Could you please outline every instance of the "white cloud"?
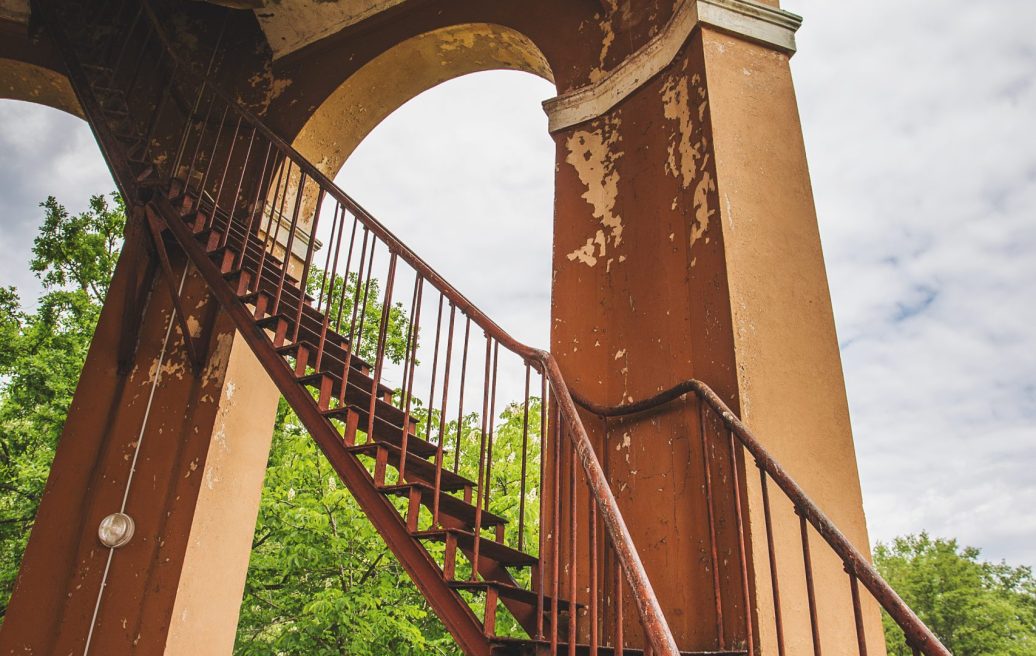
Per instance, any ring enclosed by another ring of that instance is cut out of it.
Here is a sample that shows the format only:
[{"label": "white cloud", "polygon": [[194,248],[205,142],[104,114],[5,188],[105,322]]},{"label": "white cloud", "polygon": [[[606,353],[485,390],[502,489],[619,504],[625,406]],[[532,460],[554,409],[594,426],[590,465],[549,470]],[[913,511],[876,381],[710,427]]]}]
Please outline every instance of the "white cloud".
[{"label": "white cloud", "polygon": [[1032,508],[1036,495],[1036,413],[1036,229],[1036,143],[1029,126],[1036,113],[1036,53],[1027,26],[1036,22],[1036,5],[1001,2],[834,3],[800,0],[786,5],[807,17],[793,62],[843,354],[870,527],[877,540],[924,528],[984,548],[989,557],[1036,563],[1036,522]]}]

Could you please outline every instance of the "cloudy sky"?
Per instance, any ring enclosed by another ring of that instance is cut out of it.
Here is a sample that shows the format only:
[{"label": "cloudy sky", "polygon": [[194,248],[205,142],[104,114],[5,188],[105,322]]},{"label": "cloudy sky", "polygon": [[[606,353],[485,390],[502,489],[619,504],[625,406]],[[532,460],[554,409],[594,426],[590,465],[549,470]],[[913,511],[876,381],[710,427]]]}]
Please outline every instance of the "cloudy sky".
[{"label": "cloudy sky", "polygon": [[[793,63],[840,337],[870,527],[875,540],[924,529],[983,548],[988,557],[1036,565],[1036,224],[1036,42],[1029,27],[1036,24],[1036,3],[1007,0],[820,1],[786,0],[786,7],[806,17]],[[519,339],[545,345],[547,328],[553,149],[538,102],[554,94],[551,85],[523,73],[484,73],[452,81],[410,102],[376,130],[347,164],[338,182]],[[52,193],[72,209],[83,208],[88,196],[114,187],[84,124],[55,110],[0,100],[0,247],[9,255],[0,269],[0,285],[19,285],[28,300],[40,291],[28,270],[29,247],[42,215],[35,205]]]}]

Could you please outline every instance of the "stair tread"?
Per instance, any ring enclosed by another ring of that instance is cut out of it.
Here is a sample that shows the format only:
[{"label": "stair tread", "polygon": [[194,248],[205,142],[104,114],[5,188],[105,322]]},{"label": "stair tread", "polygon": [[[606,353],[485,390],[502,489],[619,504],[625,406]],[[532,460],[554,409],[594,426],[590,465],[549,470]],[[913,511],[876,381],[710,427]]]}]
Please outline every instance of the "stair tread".
[{"label": "stair tread", "polygon": [[[394,424],[383,417],[385,407],[399,410],[379,400],[375,412],[374,439],[391,443],[398,446],[401,442],[402,436],[402,424]],[[358,404],[349,404],[350,395],[347,395],[347,407],[334,408],[323,412],[326,417],[344,420],[344,416],[349,412],[355,412],[359,417],[359,429],[366,431],[368,424],[368,405],[364,403]],[[415,435],[411,434],[408,440],[408,453],[424,458],[431,457],[437,453],[437,446]]]},{"label": "stair tread", "polygon": [[[499,581],[489,581],[481,580],[475,581],[455,580],[446,582],[452,588],[456,590],[463,590],[475,592],[482,592],[489,588],[495,589],[502,598],[506,598],[527,605],[534,606],[538,605],[539,597],[537,592]],[[544,595],[544,611],[552,610],[553,597]],[[559,599],[559,611],[567,611],[571,604],[567,599]]]},{"label": "stair tread", "polygon": [[[413,480],[434,485],[434,480],[436,473],[436,466],[434,462],[417,456],[410,447],[411,440],[419,440],[415,436],[411,436],[408,440],[406,467],[406,473],[415,475]],[[398,471],[402,453],[401,446],[382,440],[377,440],[363,444],[351,446],[346,449],[353,453],[375,457],[377,448],[384,449],[387,453],[388,458],[387,462]],[[453,472],[444,466],[441,471],[440,483],[443,490],[456,491],[469,487],[474,487],[474,482]]]},{"label": "stair tread", "polygon": [[[507,566],[533,566],[539,561],[536,557],[495,541],[487,539],[480,539],[480,556],[484,556]],[[457,538],[458,546],[464,549],[474,548],[474,536],[472,532],[457,528],[444,528],[419,531],[413,534],[417,539],[444,541],[447,534],[452,534]]]},{"label": "stair tread", "polygon": [[[442,492],[440,499],[440,511],[445,513],[472,526],[475,524],[476,507],[460,498]],[[412,488],[418,488],[423,492],[422,503],[431,507],[435,491],[432,486],[418,482],[406,482],[408,483],[380,487],[379,491],[387,495],[407,496]],[[483,510],[481,514],[482,528],[488,528],[505,524],[507,520],[491,512]]]}]

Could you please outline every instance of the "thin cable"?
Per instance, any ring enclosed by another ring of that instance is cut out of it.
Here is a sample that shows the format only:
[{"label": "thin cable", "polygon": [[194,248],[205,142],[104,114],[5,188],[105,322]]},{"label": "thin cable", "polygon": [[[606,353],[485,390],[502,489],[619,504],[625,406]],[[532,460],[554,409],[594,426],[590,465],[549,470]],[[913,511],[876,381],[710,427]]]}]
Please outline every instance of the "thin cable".
[{"label": "thin cable", "polygon": [[[120,510],[123,514],[126,508],[131,485],[133,480],[140,451],[156,390],[161,378],[162,368],[172,330],[176,317],[175,306],[171,312],[165,335],[157,362],[156,371],[152,384],[135,448]],[[100,607],[115,549],[110,547],[108,556],[84,648],[83,656],[88,656],[91,643]],[[183,288],[190,265],[187,262],[178,287],[178,294],[182,293]]]}]

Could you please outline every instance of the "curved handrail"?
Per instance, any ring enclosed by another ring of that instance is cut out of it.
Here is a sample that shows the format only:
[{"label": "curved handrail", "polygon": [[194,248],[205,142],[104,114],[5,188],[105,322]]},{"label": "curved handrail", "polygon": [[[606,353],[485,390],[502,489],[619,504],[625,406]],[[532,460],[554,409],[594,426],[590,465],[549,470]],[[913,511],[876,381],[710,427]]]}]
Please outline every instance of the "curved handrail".
[{"label": "curved handrail", "polygon": [[858,578],[905,633],[910,644],[929,656],[952,656],[950,652],[884,579],[873,565],[845,536],[812,500],[729,407],[707,384],[695,379],[689,379],[646,399],[616,406],[606,406],[594,403],[574,392],[570,393],[576,404],[595,415],[603,417],[622,417],[653,410],[669,403],[691,392],[707,404],[720,416],[727,427],[753,456],[759,466],[773,479],[792,502],[797,513],[809,522],[841,559],[847,571]]}]

